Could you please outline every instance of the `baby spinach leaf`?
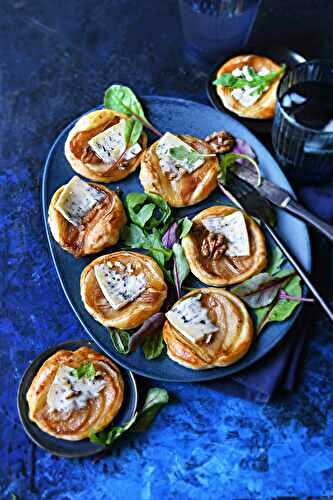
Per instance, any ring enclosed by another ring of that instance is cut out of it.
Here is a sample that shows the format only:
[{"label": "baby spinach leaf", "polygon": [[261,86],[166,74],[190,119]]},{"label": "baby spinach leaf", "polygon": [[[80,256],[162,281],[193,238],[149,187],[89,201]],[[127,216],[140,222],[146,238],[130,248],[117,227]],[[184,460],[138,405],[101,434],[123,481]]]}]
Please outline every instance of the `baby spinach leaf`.
[{"label": "baby spinach leaf", "polygon": [[136,225],[131,223],[131,224],[123,226],[121,233],[121,239],[125,245],[131,248],[142,248],[145,242],[146,238],[144,233],[140,227]]},{"label": "baby spinach leaf", "polygon": [[127,120],[126,119],[124,126],[123,132],[125,145],[127,149],[137,143],[139,139],[143,129],[143,127],[142,123],[137,120],[133,119],[135,118],[131,118]]},{"label": "baby spinach leaf", "polygon": [[121,426],[115,426],[108,430],[104,430],[98,433],[91,432],[89,436],[91,442],[102,445],[107,446],[111,446],[116,439],[117,439],[129,429],[131,428],[134,423],[137,420],[138,414],[137,411],[133,416],[128,422]]},{"label": "baby spinach leaf", "polygon": [[160,333],[158,334],[154,334],[147,336],[144,340],[142,347],[144,354],[145,358],[149,360],[155,359],[159,357],[163,351],[164,347],[164,343],[162,334]]},{"label": "baby spinach leaf", "polygon": [[228,172],[231,167],[237,167],[237,161],[241,159],[247,161],[255,168],[257,175],[257,182],[256,186],[259,187],[261,183],[261,173],[258,164],[255,159],[247,155],[236,153],[232,153],[220,154],[219,157],[219,168],[220,166],[219,180],[223,185],[227,184],[228,178]]},{"label": "baby spinach leaf", "polygon": [[134,118],[148,128],[154,133],[159,136],[162,135],[146,118],[141,104],[135,94],[129,87],[117,84],[114,84],[106,90],[104,98],[104,104],[105,108],[108,108]]},{"label": "baby spinach leaf", "polygon": [[170,259],[172,255],[172,251],[164,246],[162,242],[160,233],[155,227],[152,232],[146,236],[146,239],[143,248],[147,249],[153,258],[160,264],[164,266],[166,262]]},{"label": "baby spinach leaf", "polygon": [[131,192],[126,197],[125,204],[129,217],[133,223],[138,225],[140,228],[151,229],[155,227],[161,227],[161,230],[164,230],[169,221],[171,214],[171,209],[165,200],[159,195],[151,193],[145,193]]},{"label": "baby spinach leaf", "polygon": [[274,246],[270,251],[269,260],[269,264],[266,272],[272,275],[273,275],[280,271],[281,267],[285,263],[286,259],[284,255],[278,246]]},{"label": "baby spinach leaf", "polygon": [[96,371],[94,366],[92,362],[88,361],[80,364],[81,365],[77,368],[73,368],[71,372],[71,374],[79,379],[83,377],[85,377],[89,380],[93,381],[96,375]]},{"label": "baby spinach leaf", "polygon": [[180,222],[179,225],[180,229],[180,233],[179,238],[181,239],[185,237],[190,231],[193,223],[192,222],[188,217],[184,217]]},{"label": "baby spinach leaf", "polygon": [[124,354],[128,354],[129,352],[130,339],[131,335],[128,331],[115,328],[109,328],[109,331],[112,342],[114,347],[119,353]]},{"label": "baby spinach leaf", "polygon": [[241,298],[246,304],[255,309],[269,305],[277,296],[282,286],[286,284],[294,273],[292,269],[281,272],[279,277],[274,277],[267,273],[261,273],[256,275],[239,285],[232,288],[231,291]]},{"label": "baby spinach leaf", "polygon": [[133,432],[143,432],[147,430],[157,415],[161,408],[169,402],[169,396],[167,390],[160,388],[156,387],[149,389],[143,406],[134,425],[131,430]]},{"label": "baby spinach leaf", "polygon": [[207,157],[214,157],[216,156],[215,152],[214,154],[203,154],[199,153],[195,150],[193,148],[189,149],[182,145],[170,148],[169,153],[171,157],[178,161],[185,161],[192,165],[198,161],[199,160],[205,159]]}]

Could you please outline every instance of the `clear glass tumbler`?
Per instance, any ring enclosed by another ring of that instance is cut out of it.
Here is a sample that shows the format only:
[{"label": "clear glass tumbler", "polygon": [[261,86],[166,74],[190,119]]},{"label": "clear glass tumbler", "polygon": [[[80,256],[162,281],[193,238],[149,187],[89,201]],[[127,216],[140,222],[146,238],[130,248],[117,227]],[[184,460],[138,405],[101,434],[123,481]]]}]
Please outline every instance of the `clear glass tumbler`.
[{"label": "clear glass tumbler", "polygon": [[261,0],[179,0],[179,5],[186,49],[189,57],[210,63],[217,63],[221,58],[226,56],[235,51],[242,49],[246,44],[252,29]]},{"label": "clear glass tumbler", "polygon": [[[272,130],[272,142],[278,161],[290,179],[301,184],[318,184],[333,180],[333,60],[312,60],[301,64],[286,73],[281,81],[278,89],[276,110]],[[315,105],[302,97],[302,92],[293,92],[295,88],[301,89],[305,82],[310,85],[310,89],[314,86]],[[314,123],[313,127],[300,123],[295,114],[289,111],[292,107],[294,102],[307,123]],[[322,124],[316,122],[316,117],[320,111],[321,104],[324,111],[324,120]]]}]

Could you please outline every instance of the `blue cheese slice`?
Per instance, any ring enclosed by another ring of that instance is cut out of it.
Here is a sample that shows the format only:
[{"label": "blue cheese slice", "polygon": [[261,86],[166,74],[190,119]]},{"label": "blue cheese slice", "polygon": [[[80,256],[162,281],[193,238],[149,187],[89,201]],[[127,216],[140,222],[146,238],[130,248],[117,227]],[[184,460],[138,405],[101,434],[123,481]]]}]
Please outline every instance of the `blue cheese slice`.
[{"label": "blue cheese slice", "polygon": [[136,275],[132,272],[131,265],[124,266],[122,263],[114,263],[109,262],[107,263],[98,264],[94,266],[95,276],[104,296],[114,310],[118,310],[134,300],[145,290],[147,283],[143,272]]},{"label": "blue cheese slice", "polygon": [[79,228],[85,216],[93,209],[96,204],[101,202],[106,198],[106,194],[103,192],[98,190],[82,180],[78,176],[74,176],[68,184],[64,188],[55,205],[55,209],[59,211],[70,223]]},{"label": "blue cheese slice", "polygon": [[84,408],[89,400],[97,398],[99,393],[105,385],[105,381],[102,379],[98,379],[90,380],[85,377],[78,379],[73,373],[73,369],[66,365],[61,365],[58,369],[55,377],[49,389],[47,396],[47,405],[49,411],[68,412],[77,409]]},{"label": "blue cheese slice", "polygon": [[250,256],[250,246],[248,232],[244,215],[241,211],[236,211],[226,216],[211,216],[202,220],[202,223],[208,231],[217,234],[221,234],[227,239],[227,246],[226,255],[233,257],[240,256]]},{"label": "blue cheese slice", "polygon": [[[88,141],[89,145],[98,157],[106,164],[111,164],[117,161],[124,151],[126,146],[124,138],[124,131],[125,119],[123,119],[115,125],[108,128]],[[128,161],[135,157],[141,150],[141,146],[137,143],[127,149],[123,160]]]},{"label": "blue cheese slice", "polygon": [[211,334],[216,332],[220,329],[209,318],[207,309],[201,304],[201,294],[191,296],[186,299],[182,300],[174,305],[171,310],[166,313],[166,317],[173,327],[174,327],[191,342],[196,344]]},{"label": "blue cheese slice", "polygon": [[[183,146],[189,151],[194,151],[194,149],[186,143],[170,132],[166,132],[159,141],[156,149],[156,153],[159,159],[160,166],[162,170],[166,173],[172,173],[177,175],[177,176],[181,173],[179,169],[184,169],[186,172],[191,173],[198,169],[198,168],[204,164],[205,159],[199,159],[195,162],[191,163],[185,160],[177,160],[173,158],[170,154],[170,149],[176,147]],[[205,154],[205,151],[202,153]]]}]

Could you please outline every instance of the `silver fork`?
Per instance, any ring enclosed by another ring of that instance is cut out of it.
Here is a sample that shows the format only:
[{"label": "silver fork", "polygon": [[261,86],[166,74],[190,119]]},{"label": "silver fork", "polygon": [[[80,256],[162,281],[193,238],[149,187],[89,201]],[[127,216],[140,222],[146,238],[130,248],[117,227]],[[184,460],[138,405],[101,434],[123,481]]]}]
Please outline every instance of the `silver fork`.
[{"label": "silver fork", "polygon": [[313,284],[304,269],[281,240],[275,230],[273,229],[270,221],[275,218],[273,217],[274,211],[268,201],[260,195],[254,188],[244,181],[235,176],[234,174],[230,173],[230,177],[228,177],[228,189],[234,195],[246,212],[258,218],[281,250],[287,259],[292,265],[297,273],[308,287],[314,297],[327,314],[331,321],[333,321],[333,313],[330,307]]}]

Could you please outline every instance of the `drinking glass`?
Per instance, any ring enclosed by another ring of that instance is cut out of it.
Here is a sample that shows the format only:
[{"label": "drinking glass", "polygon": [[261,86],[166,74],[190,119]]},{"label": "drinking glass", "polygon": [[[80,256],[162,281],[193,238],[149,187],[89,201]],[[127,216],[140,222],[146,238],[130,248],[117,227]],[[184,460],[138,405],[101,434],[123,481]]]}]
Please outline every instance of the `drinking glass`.
[{"label": "drinking glass", "polygon": [[[333,107],[331,119],[322,129],[312,128],[298,123],[294,117],[288,113],[288,107],[283,106],[283,99],[287,91],[296,84],[307,82],[319,82],[325,85],[332,85],[333,91],[333,60],[312,60],[301,64],[286,73],[279,85],[277,93],[277,103],[272,130],[272,142],[278,160],[288,176],[296,182],[306,184],[313,183],[317,184],[333,180]],[[332,106],[333,94],[329,99]],[[309,111],[311,120],[311,108]]]},{"label": "drinking glass", "polygon": [[261,0],[179,0],[179,5],[186,48],[190,57],[210,63],[217,63],[221,58],[226,56],[232,52],[242,49],[246,44],[252,29]]}]

